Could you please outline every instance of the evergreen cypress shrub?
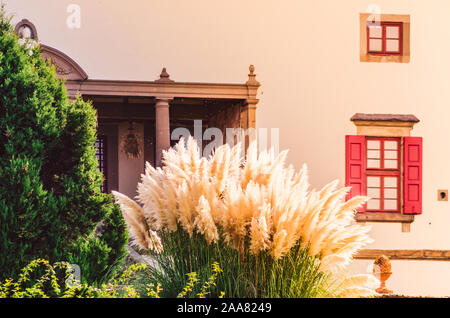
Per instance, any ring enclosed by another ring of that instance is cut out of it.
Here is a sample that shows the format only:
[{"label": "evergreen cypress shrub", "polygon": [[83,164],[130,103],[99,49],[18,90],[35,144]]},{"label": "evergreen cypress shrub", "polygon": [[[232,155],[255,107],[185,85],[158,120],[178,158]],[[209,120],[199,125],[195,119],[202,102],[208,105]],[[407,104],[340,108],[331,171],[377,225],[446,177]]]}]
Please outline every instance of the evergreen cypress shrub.
[{"label": "evergreen cypress shrub", "polygon": [[[69,102],[63,81],[57,78],[54,67],[41,58],[39,46],[30,49],[28,44],[20,44],[2,5],[0,13],[0,280],[16,276],[22,267],[37,258],[45,258],[52,262],[67,261],[80,265],[83,281],[90,283],[97,282],[111,271],[111,266],[120,263],[126,252],[125,245],[128,238],[120,210],[114,203],[110,195],[101,193],[102,176],[98,169],[94,145],[96,137],[96,112],[92,105],[78,97],[73,103]],[[101,221],[101,231],[96,230],[96,225]]]}]

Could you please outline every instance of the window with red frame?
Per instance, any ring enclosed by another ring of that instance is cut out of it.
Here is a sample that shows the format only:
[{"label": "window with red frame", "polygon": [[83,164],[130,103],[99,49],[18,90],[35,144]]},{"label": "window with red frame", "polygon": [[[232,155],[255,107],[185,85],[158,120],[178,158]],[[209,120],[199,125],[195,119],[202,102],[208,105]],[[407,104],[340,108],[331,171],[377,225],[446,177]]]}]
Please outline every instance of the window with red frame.
[{"label": "window with red frame", "polygon": [[400,138],[374,138],[366,137],[367,164],[366,177],[367,196],[371,197],[366,206],[366,211],[391,212],[400,212],[401,207],[400,202]]},{"label": "window with red frame", "polygon": [[367,52],[371,54],[394,55],[401,55],[403,45],[402,41],[403,29],[403,24],[400,22],[384,22],[370,23],[370,21],[367,25]]}]

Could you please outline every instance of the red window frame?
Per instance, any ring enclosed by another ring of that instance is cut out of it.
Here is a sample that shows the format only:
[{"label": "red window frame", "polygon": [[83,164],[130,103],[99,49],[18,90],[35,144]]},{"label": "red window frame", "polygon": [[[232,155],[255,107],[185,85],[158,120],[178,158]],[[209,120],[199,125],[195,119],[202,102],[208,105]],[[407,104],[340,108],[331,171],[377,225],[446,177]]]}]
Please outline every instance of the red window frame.
[{"label": "red window frame", "polygon": [[[402,55],[403,51],[403,22],[378,22],[377,21],[378,25],[374,25],[373,23],[369,22],[367,24],[367,51],[369,54],[382,55]],[[394,26],[399,27],[399,38],[387,38],[386,33],[386,27],[390,26]],[[394,39],[399,41],[399,51],[387,51],[386,46],[386,41],[390,39]],[[371,51],[369,43],[371,39],[382,39],[382,51]],[[382,29],[382,37],[371,37],[369,28],[372,26],[380,26]]]},{"label": "red window frame", "polygon": [[[369,209],[367,205],[366,212],[380,212],[401,213],[401,163],[402,165],[401,156],[401,138],[387,137],[366,137],[366,177],[366,190],[366,194],[369,187],[368,186],[367,178],[372,176],[376,176],[380,177],[380,197],[379,199],[380,205],[378,209]],[[384,177],[397,177],[397,196],[396,198],[397,202],[397,206],[396,210],[389,209],[385,209],[384,204],[385,197],[384,196],[384,191],[387,187],[384,187]],[[397,141],[397,168],[385,168],[384,166],[385,156],[384,141]],[[368,142],[372,140],[380,142],[380,155],[378,160],[380,161],[380,168],[368,168],[368,160],[373,159],[369,157],[369,150],[375,150],[368,147]]]}]

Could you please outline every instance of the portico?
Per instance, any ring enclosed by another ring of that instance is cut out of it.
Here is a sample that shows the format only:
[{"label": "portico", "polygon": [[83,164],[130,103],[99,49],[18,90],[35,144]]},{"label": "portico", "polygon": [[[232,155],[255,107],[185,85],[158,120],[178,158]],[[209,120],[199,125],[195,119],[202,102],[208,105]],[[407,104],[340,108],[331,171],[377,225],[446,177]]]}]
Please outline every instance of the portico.
[{"label": "portico", "polygon": [[[186,128],[194,136],[194,120],[201,121],[203,130],[212,127],[218,128],[225,134],[226,128],[255,128],[257,100],[257,91],[260,85],[256,78],[254,66],[250,65],[247,81],[239,84],[229,83],[178,82],[171,79],[167,69],[163,68],[158,78],[151,81],[134,81],[90,79],[87,74],[74,60],[64,53],[47,45],[39,44],[42,50],[42,56],[52,63],[58,76],[64,79],[71,100],[79,94],[83,99],[92,101],[93,105],[97,110],[98,124],[97,155],[99,161],[99,166],[105,176],[104,191],[109,192],[115,189],[134,198],[136,186],[144,169],[146,160],[155,166],[161,166],[162,152],[175,144],[178,140],[171,140],[171,132],[178,127]],[[19,31],[29,28],[32,38],[37,42],[37,31],[30,21],[22,20],[15,29]],[[254,135],[250,134],[244,138],[246,148]]]}]

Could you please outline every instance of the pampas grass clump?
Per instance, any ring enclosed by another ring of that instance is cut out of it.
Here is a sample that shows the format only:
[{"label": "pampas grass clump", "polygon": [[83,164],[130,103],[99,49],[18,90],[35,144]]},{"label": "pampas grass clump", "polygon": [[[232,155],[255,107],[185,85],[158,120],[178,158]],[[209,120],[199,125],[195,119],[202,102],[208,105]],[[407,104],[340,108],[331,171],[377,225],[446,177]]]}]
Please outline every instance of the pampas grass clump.
[{"label": "pampas grass clump", "polygon": [[245,160],[241,160],[239,145],[232,147],[226,145],[220,146],[210,158],[201,157],[196,141],[190,137],[186,142],[182,140],[163,154],[163,168],[154,168],[148,163],[138,187],[137,203],[123,194],[113,192],[138,247],[143,252],[152,256],[157,265],[153,269],[154,278],[166,284],[167,296],[172,296],[170,290],[178,291],[187,281],[186,273],[195,271],[209,275],[208,269],[213,262],[218,262],[224,270],[221,280],[217,280],[218,290],[225,291],[225,297],[321,297],[340,296],[351,297],[373,295],[374,276],[367,275],[345,278],[342,274],[356,252],[371,240],[368,236],[369,227],[355,224],[353,218],[356,209],[367,201],[366,197],[357,197],[344,201],[349,188],[338,188],[338,181],[333,181],[318,191],[309,189],[306,165],[298,172],[291,166],[285,166],[286,151],[276,155],[271,150],[258,154],[256,143],[250,144]]}]

